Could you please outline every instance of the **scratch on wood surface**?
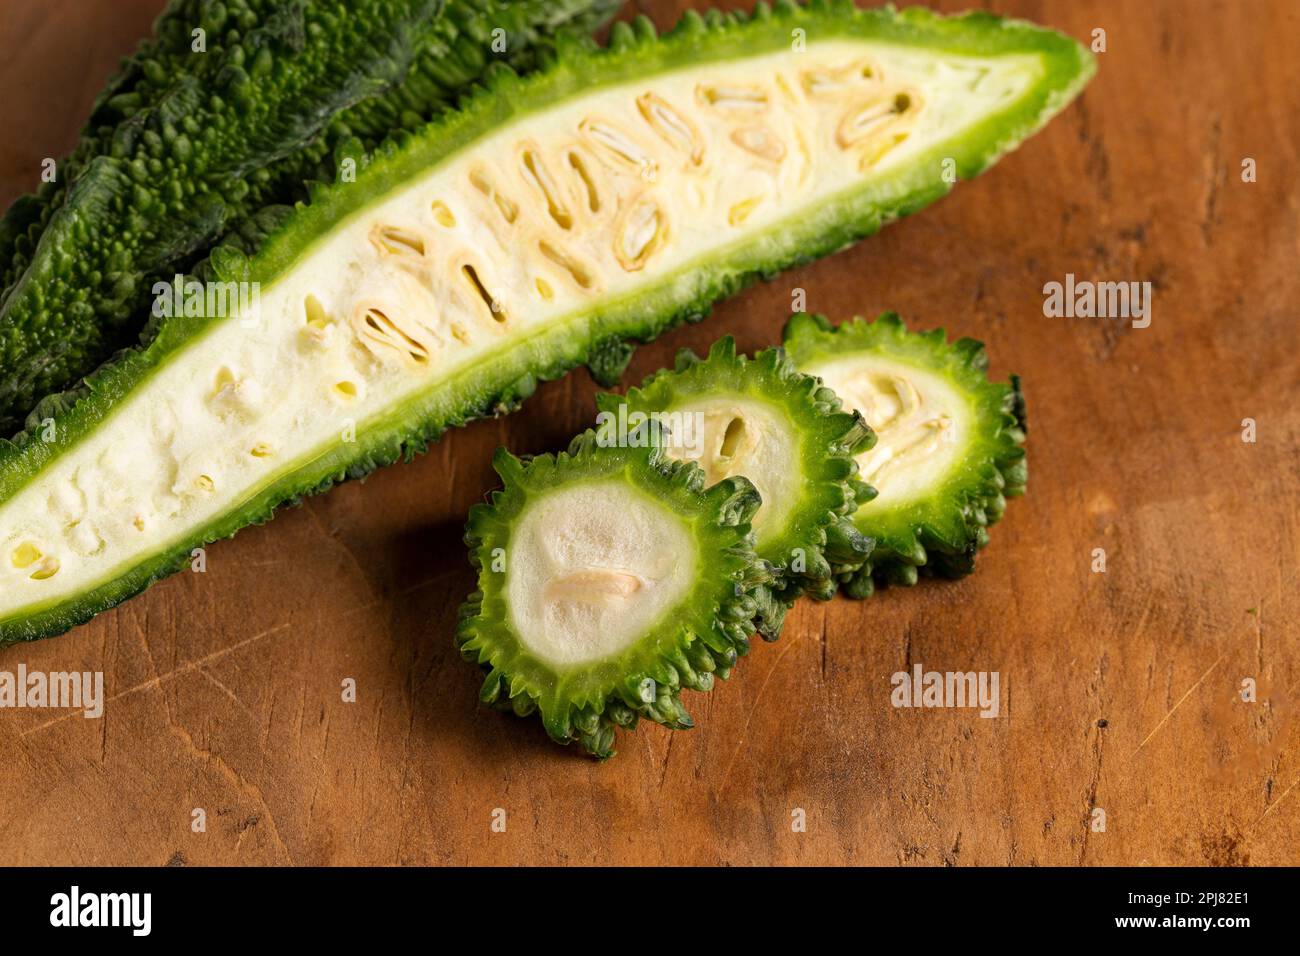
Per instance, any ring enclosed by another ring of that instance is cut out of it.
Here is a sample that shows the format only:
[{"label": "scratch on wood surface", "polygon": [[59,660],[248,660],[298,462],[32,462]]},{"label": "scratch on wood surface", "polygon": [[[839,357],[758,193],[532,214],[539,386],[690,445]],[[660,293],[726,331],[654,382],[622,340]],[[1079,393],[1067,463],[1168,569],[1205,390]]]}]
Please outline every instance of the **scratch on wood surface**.
[{"label": "scratch on wood surface", "polygon": [[1142,742],[1134,752],[1132,756],[1136,756],[1164,725],[1172,715],[1190,696],[1227,655],[1226,651],[1211,665],[1166,714],[1146,738]]},{"label": "scratch on wood surface", "polygon": [[1204,243],[1207,247],[1213,244],[1213,231],[1216,224],[1219,191],[1226,178],[1226,173],[1223,167],[1220,147],[1222,123],[1217,113],[1213,118],[1209,131],[1209,142],[1206,154],[1206,173],[1207,183],[1200,224]]},{"label": "scratch on wood surface", "polygon": [[382,606],[387,606],[393,603],[395,599],[408,596],[413,593],[448,578],[459,576],[459,570],[454,570],[439,573],[384,597],[380,597],[362,604],[351,607],[342,612],[342,617],[350,617],[373,609]]},{"label": "scratch on wood surface", "polygon": [[1253,823],[1249,829],[1249,834],[1253,835],[1255,828],[1266,818],[1271,814],[1273,810],[1285,800],[1300,782],[1300,778],[1297,778],[1278,798],[1278,799],[1269,805],[1257,820]]},{"label": "scratch on wood surface", "polygon": [[1077,865],[1084,865],[1089,843],[1089,835],[1092,829],[1092,814],[1097,805],[1097,799],[1103,759],[1104,743],[1104,738],[1100,728],[1094,727],[1094,740],[1093,749],[1095,757],[1092,778],[1085,799],[1084,817],[1085,821],[1083,837],[1080,846],[1080,850]]},{"label": "scratch on wood surface", "polygon": [[823,689],[826,687],[828,646],[827,619],[827,610],[824,603],[821,609],[820,648],[820,670],[821,682]]},{"label": "scratch on wood surface", "polygon": [[[245,780],[243,776],[220,756],[212,751],[197,745],[189,731],[173,719],[168,714],[168,730],[177,739],[186,745],[195,757],[213,766],[242,793],[256,801],[261,807],[266,817],[271,835],[284,853],[287,859],[292,863],[293,857],[280,835],[269,806],[259,788]],[[242,839],[237,841],[236,850],[242,845]]]},{"label": "scratch on wood surface", "polygon": [[317,513],[314,502],[307,501],[303,510],[307,512],[314,524],[323,536],[344,552],[349,560],[354,566],[369,590],[374,593],[375,587],[361,559],[345,539],[338,535],[331,533]]},{"label": "scratch on wood surface", "polygon": [[[165,673],[158,675],[124,690],[106,699],[105,705],[121,699],[142,690],[161,685],[161,683],[174,677],[196,670],[201,670],[204,665],[283,630],[289,626],[289,622],[285,622],[277,626],[252,636],[229,647],[222,649],[197,660],[188,662]],[[74,717],[80,716],[79,710],[60,716],[23,732],[19,737],[25,737]]]},{"label": "scratch on wood surface", "polygon": [[737,746],[727,764],[721,779],[721,786],[719,792],[724,791],[733,778],[731,771],[737,758],[746,745],[749,728],[761,702],[764,693],[773,676],[777,673],[784,658],[799,642],[791,639],[782,650],[765,676],[762,684],[760,685],[739,737]]},{"label": "scratch on wood surface", "polygon": [[1262,605],[1255,609],[1253,620],[1256,642],[1256,659],[1258,672],[1262,674],[1264,667],[1263,638],[1262,627]]},{"label": "scratch on wood surface", "polygon": [[676,738],[676,732],[670,732],[667,737],[667,743],[665,749],[658,786],[661,791],[665,783],[669,765],[673,743]]},{"label": "scratch on wood surface", "polygon": [[205,668],[198,666],[197,671],[217,687],[248,715],[251,718],[255,721],[257,720],[256,716],[244,701],[225,684],[217,678]]}]

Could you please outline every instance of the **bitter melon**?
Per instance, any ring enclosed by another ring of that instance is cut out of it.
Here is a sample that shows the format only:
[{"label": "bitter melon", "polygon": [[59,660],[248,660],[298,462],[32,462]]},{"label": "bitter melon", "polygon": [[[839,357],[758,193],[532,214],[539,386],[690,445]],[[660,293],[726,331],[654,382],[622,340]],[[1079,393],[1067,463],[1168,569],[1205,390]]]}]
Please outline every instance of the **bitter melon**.
[{"label": "bitter melon", "polygon": [[577,436],[566,453],[520,460],[501,448],[493,462],[505,488],[471,510],[465,535],[478,576],[478,589],[462,608],[456,638],[463,656],[487,670],[480,700],[526,715],[538,710],[549,735],[561,744],[579,740],[588,752],[601,758],[611,756],[616,726],[631,730],[642,717],[678,730],[693,724],[679,697],[681,689],[709,691],[715,675],[725,678],[749,644],[756,607],[753,589],[769,580],[768,570],[755,554],[750,523],[760,498],[746,478],[729,478],[708,487],[699,466],[663,455],[660,430],[651,423],[636,430],[624,444],[607,444],[592,430]]},{"label": "bitter melon", "polygon": [[855,458],[874,446],[875,436],[859,414],[842,412],[838,397],[814,378],[797,372],[781,349],[766,349],[749,358],[736,354],[733,338],[719,339],[703,361],[690,350],[679,351],[674,370],[657,373],[625,395],[599,394],[598,432],[606,443],[616,441],[647,419],[659,422],[669,432],[664,446],[671,457],[699,463],[710,482],[743,475],[756,486],[763,503],[753,522],[757,553],[776,570],[774,583],[759,590],[759,632],[769,641],[778,637],[787,608],[803,593],[827,600],[837,589],[836,573],[863,566],[873,545],[852,521],[859,501],[868,500],[874,492],[858,478]]},{"label": "bitter melon", "polygon": [[422,449],[447,427],[513,407],[543,381],[586,361],[611,378],[626,365],[629,341],[645,341],[755,278],[835,250],[948,191],[947,159],[965,176],[979,170],[1046,121],[1087,79],[1092,61],[1077,43],[1048,31],[983,15],[945,19],[925,11],[859,10],[836,6],[758,8],[755,18],[690,16],[662,39],[645,20],[613,30],[610,50],[562,42],[554,64],[523,79],[502,71],[462,108],[384,150],[352,181],[319,188],[249,259],[224,246],[212,258],[215,279],[261,293],[223,316],[212,282],[185,297],[187,315],[164,320],[148,347],[123,353],[72,394],[42,404],[48,423],[0,446],[0,642],[29,639],[66,629],[186,564],[194,548],[269,517],[276,505]]},{"label": "bitter melon", "polygon": [[1002,517],[1007,498],[1023,494],[1027,478],[1024,402],[1016,375],[1006,384],[989,382],[984,345],[967,337],[948,343],[943,331],[909,332],[896,314],[886,313],[872,323],[858,318],[835,327],[824,316],[793,315],[785,330],[784,345],[798,369],[821,378],[848,406],[860,412],[879,436],[875,447],[858,456],[863,479],[871,483],[878,495],[859,506],[853,518],[861,532],[875,539],[876,549],[863,567],[837,569],[846,593],[855,597],[869,597],[877,581],[913,585],[921,569],[953,578],[973,571],[974,554],[988,543],[987,527]]},{"label": "bitter melon", "polygon": [[[284,0],[238,0],[233,5],[185,2],[166,11],[157,24],[158,36],[132,59],[100,98],[78,148],[58,165],[59,180],[14,204],[0,226],[3,298],[0,302],[0,434],[10,434],[42,393],[66,387],[144,329],[151,288],[186,268],[229,228],[240,234],[257,227],[247,222],[261,206],[307,199],[305,180],[336,176],[335,156],[358,162],[386,136],[418,127],[481,79],[495,61],[529,69],[541,54],[546,33],[565,26],[595,27],[616,7],[614,0],[451,0],[442,18],[434,18],[443,0],[306,5]],[[203,31],[203,51],[194,52],[191,27]]]}]

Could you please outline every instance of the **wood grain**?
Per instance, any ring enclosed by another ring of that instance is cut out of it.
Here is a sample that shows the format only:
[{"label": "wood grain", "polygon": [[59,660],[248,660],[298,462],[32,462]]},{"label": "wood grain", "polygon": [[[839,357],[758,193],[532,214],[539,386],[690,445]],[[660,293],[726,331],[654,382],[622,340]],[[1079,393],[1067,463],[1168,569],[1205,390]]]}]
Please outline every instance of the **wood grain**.
[{"label": "wood grain", "polygon": [[[704,324],[674,332],[636,354],[629,382],[729,331],[746,350],[775,342],[795,288],[806,289],[810,308],[837,317],[897,309],[912,322],[987,341],[996,375],[1019,371],[1030,399],[1030,494],[1012,504],[973,578],[796,608],[780,644],[760,647],[709,696],[688,695],[698,728],[677,734],[651,726],[621,740],[620,756],[601,766],[548,743],[539,725],[477,708],[478,675],[450,647],[456,605],[474,584],[460,539],[464,512],[494,484],[488,458],[498,443],[526,453],[555,448],[591,419],[594,387],[584,371],[543,387],[521,414],[455,432],[419,460],[338,489],[210,549],[206,574],[183,573],[65,637],[0,652],[0,669],[103,670],[110,700],[100,721],[50,711],[0,710],[0,864],[567,864],[1280,864],[1300,862],[1300,758],[1297,753],[1300,377],[1296,346],[1300,214],[1295,177],[1300,154],[1300,7],[1288,0],[1134,0],[1118,3],[1007,0],[989,5],[1088,38],[1098,26],[1108,34],[1099,74],[1082,99],[1022,149],[939,204],[848,251],[724,302]],[[33,187],[42,157],[63,155],[110,66],[145,30],[159,2],[6,0],[0,11],[0,200]],[[889,675],[918,661],[927,669],[1000,671],[1003,713],[987,721],[966,710],[894,710]],[[1145,330],[1106,320],[1044,318],[1042,286],[1065,276],[1155,283],[1153,323]],[[646,2],[643,9],[663,28],[686,4]],[[1107,550],[1107,573],[1090,571],[1094,547]],[[1244,157],[1257,160],[1258,182],[1241,182]],[[1258,682],[1256,703],[1238,699],[1245,677]],[[207,810],[207,832],[191,832],[194,807]],[[1245,417],[1258,421],[1258,442],[1241,441]],[[340,683],[355,678],[358,701],[342,702]],[[1094,806],[1106,810],[1105,832],[1088,828]],[[490,830],[494,808],[507,810],[506,833]],[[791,832],[793,809],[806,811],[807,832]]]}]

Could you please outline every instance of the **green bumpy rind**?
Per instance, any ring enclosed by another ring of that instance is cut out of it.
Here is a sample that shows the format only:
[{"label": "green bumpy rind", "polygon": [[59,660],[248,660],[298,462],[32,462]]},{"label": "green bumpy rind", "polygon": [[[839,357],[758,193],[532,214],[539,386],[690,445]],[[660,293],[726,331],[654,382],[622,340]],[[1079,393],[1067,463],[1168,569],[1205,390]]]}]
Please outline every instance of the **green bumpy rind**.
[{"label": "green bumpy rind", "polygon": [[[14,201],[0,221],[0,303],[27,267],[49,219],[66,200],[68,186],[94,157],[109,153],[116,129],[137,114],[157,106],[179,77],[222,63],[229,47],[240,43],[249,29],[264,20],[275,5],[283,5],[284,0],[229,0],[217,4],[207,0],[171,0],[154,22],[152,35],[140,42],[134,54],[124,59],[99,94],[72,151],[56,164],[54,182],[43,182],[37,190]],[[195,30],[203,30],[205,49],[201,55],[194,52]]]},{"label": "green bumpy rind", "polygon": [[[783,2],[771,7],[757,6],[752,20],[738,14],[705,18],[690,13],[669,33],[659,38],[648,19],[615,24],[605,52],[561,34],[553,63],[523,79],[504,68],[493,72],[485,88],[421,131],[383,144],[354,183],[315,187],[309,205],[300,205],[278,223],[251,258],[232,246],[216,249],[208,266],[221,281],[259,282],[264,291],[331,228],[473,143],[502,124],[602,86],[644,79],[668,70],[788,48],[792,29],[802,29],[811,37],[861,36],[945,51],[985,54],[1034,52],[1043,56],[1047,74],[1025,97],[962,134],[938,143],[962,176],[975,175],[1045,123],[1080,91],[1095,66],[1082,46],[1052,31],[979,13],[946,19],[926,10],[856,10],[851,3],[817,4],[806,8]],[[62,633],[189,564],[191,550],[271,518],[276,507],[422,451],[448,428],[513,410],[543,382],[589,362],[606,377],[618,374],[630,354],[630,343],[648,341],[682,321],[699,321],[711,304],[754,281],[838,250],[898,217],[920,209],[952,188],[936,159],[929,157],[893,176],[885,189],[871,186],[842,193],[824,206],[786,220],[727,251],[647,289],[644,294],[583,312],[531,339],[525,348],[504,352],[459,374],[445,389],[359,430],[355,442],[340,445],[169,547],[161,549],[121,576],[86,590],[70,600],[0,620],[0,645]],[[188,346],[220,318],[163,320],[146,347],[125,350],[74,389],[45,398],[28,419],[28,429],[10,441],[0,439],[0,504],[105,421],[128,392],[146,385],[159,365],[183,357]],[[46,418],[59,440],[42,441]]]},{"label": "green bumpy rind", "polygon": [[976,415],[975,435],[965,457],[927,497],[894,511],[887,510],[887,497],[880,498],[869,514],[859,514],[855,520],[861,532],[874,538],[877,546],[868,561],[859,568],[836,568],[844,592],[855,598],[869,597],[878,583],[913,585],[921,572],[956,578],[973,572],[975,553],[988,544],[987,528],[1003,516],[1007,498],[1023,495],[1027,480],[1027,461],[1023,445],[1026,434],[1024,403],[1019,377],[1012,375],[1008,383],[991,383],[987,376],[988,360],[983,344],[967,337],[948,343],[943,329],[911,333],[895,313],[885,313],[873,322],[857,317],[836,327],[822,315],[794,314],[783,334],[784,345],[797,367],[810,370],[823,361],[865,354],[902,360],[937,373],[964,395]]},{"label": "green bumpy rind", "polygon": [[[673,729],[686,729],[694,725],[680,699],[681,690],[710,691],[715,677],[727,678],[738,657],[747,652],[757,609],[754,591],[771,580],[766,566],[754,553],[750,520],[760,504],[758,494],[745,478],[729,479],[706,489],[702,471],[692,463],[669,460],[663,453],[657,428],[643,428],[641,447],[607,446],[590,430],[574,438],[567,452],[521,459],[500,448],[493,463],[505,487],[470,511],[465,539],[478,574],[478,588],[461,607],[456,642],[463,656],[487,671],[480,695],[481,701],[525,716],[538,711],[551,738],[560,743],[580,742],[587,752],[602,759],[613,755],[615,728],[633,729],[642,717]],[[550,491],[575,484],[611,480],[625,483],[652,497],[683,520],[697,547],[699,570],[685,599],[659,616],[658,620],[622,652],[594,663],[558,669],[530,651],[511,626],[507,592],[508,571],[492,570],[494,555],[505,554],[508,569],[512,532],[528,507]]]},{"label": "green bumpy rind", "polygon": [[730,335],[713,344],[705,360],[686,348],[678,353],[674,369],[655,373],[624,396],[606,393],[597,396],[598,409],[607,415],[597,430],[618,427],[620,406],[647,415],[673,411],[697,399],[729,395],[763,404],[790,429],[799,450],[799,497],[781,531],[759,548],[759,556],[771,564],[776,576],[772,586],[760,592],[759,632],[767,641],[778,638],[786,611],[803,594],[827,600],[837,591],[836,573],[863,566],[874,543],[855,526],[852,518],[859,502],[870,499],[875,492],[857,477],[858,467],[854,456],[872,447],[876,437],[859,414],[842,410],[838,397],[815,378],[798,372],[781,348],[766,349],[749,358],[738,354]]}]

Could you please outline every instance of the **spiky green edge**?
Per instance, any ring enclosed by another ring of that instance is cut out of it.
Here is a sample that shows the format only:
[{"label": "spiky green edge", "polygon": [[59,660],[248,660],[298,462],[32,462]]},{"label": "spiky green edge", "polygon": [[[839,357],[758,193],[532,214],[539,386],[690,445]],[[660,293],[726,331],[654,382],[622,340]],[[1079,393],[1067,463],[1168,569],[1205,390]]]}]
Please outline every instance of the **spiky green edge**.
[{"label": "spiky green edge", "polygon": [[987,377],[988,361],[983,343],[965,337],[949,343],[943,330],[910,332],[896,313],[885,313],[873,322],[858,317],[835,326],[822,315],[797,314],[789,319],[782,338],[795,365],[806,369],[820,362],[864,352],[912,364],[937,373],[962,392],[976,417],[974,434],[962,460],[927,497],[893,510],[881,506],[854,518],[861,532],[876,539],[876,550],[860,568],[837,568],[838,576],[849,596],[869,597],[876,583],[916,584],[921,568],[949,578],[971,573],[976,552],[988,544],[987,528],[1003,516],[1007,498],[1023,495],[1027,479],[1024,404],[1018,376],[1011,376],[1008,383],[993,383]]},{"label": "spiky green edge", "polygon": [[[728,479],[705,490],[703,473],[695,464],[667,459],[656,436],[643,447],[608,446],[591,430],[576,437],[566,452],[523,460],[500,448],[492,461],[504,487],[469,512],[465,539],[478,574],[478,588],[461,608],[455,640],[463,656],[488,671],[479,697],[484,703],[512,709],[522,717],[538,710],[550,738],[564,745],[578,740],[589,753],[602,758],[612,756],[615,727],[632,729],[642,717],[676,730],[694,725],[679,696],[682,689],[710,691],[715,674],[725,678],[737,659],[747,651],[756,609],[753,590],[771,579],[763,563],[755,556],[750,522],[759,505],[759,495],[745,478]],[[553,491],[574,483],[620,481],[642,492],[682,519],[695,543],[697,571],[688,594],[626,649],[600,661],[559,670],[538,658],[523,644],[510,623],[508,585],[512,531],[527,509]],[[492,571],[493,554],[506,554],[506,571]]]},{"label": "spiky green edge", "polygon": [[[597,409],[616,415],[621,404],[641,413],[669,412],[697,398],[730,395],[767,406],[797,439],[800,499],[792,505],[786,522],[777,535],[759,547],[759,557],[771,564],[777,577],[771,589],[760,597],[759,632],[767,640],[778,638],[785,612],[796,599],[806,593],[825,600],[836,592],[836,571],[861,567],[870,555],[873,542],[856,528],[852,518],[858,504],[875,493],[857,478],[858,467],[854,456],[872,447],[876,437],[859,414],[842,410],[838,397],[815,378],[797,371],[782,349],[768,348],[750,358],[737,354],[734,339],[729,336],[715,342],[704,360],[688,349],[679,351],[674,368],[658,371],[624,396],[608,393],[597,395]],[[803,571],[792,569],[791,555],[802,555]]]},{"label": "spiky green edge", "polygon": [[[826,3],[757,5],[753,16],[687,14],[671,32],[658,38],[648,18],[614,26],[606,53],[568,35],[560,35],[555,60],[546,70],[521,78],[505,69],[495,71],[486,88],[467,98],[460,110],[384,145],[356,183],[316,185],[311,196],[251,260],[232,247],[219,247],[209,263],[222,281],[258,281],[266,288],[324,235],[380,198],[502,124],[604,86],[619,84],[694,64],[757,55],[787,46],[793,29],[802,28],[809,37],[859,37],[972,56],[1036,52],[1044,62],[1044,78],[1019,100],[960,136],[943,140],[895,174],[829,198],[823,205],[665,278],[652,290],[548,326],[526,349],[495,355],[463,371],[447,388],[373,419],[353,443],[336,448],[263,489],[245,504],[149,557],[127,573],[73,599],[0,620],[0,646],[61,633],[184,567],[194,548],[270,519],[275,508],[422,451],[448,428],[513,409],[545,381],[587,362],[601,381],[617,377],[631,355],[626,343],[648,341],[674,325],[702,319],[708,306],[761,277],[828,255],[949,192],[939,159],[952,158],[960,178],[972,178],[1047,122],[1075,96],[1095,71],[1095,61],[1081,44],[1052,30],[979,12],[946,19],[924,8],[857,10],[849,0]],[[129,391],[146,383],[161,362],[179,355],[220,318],[163,322],[146,348],[124,350],[72,390],[45,398],[29,417],[27,429],[12,441],[0,439],[0,501],[7,499],[63,453],[99,428]],[[46,444],[39,436],[43,420],[52,419],[60,440]],[[540,367],[529,360],[544,353],[554,357]],[[453,405],[449,396],[471,398]]]}]

